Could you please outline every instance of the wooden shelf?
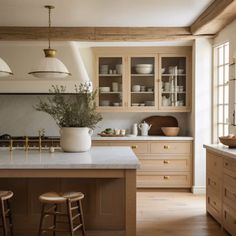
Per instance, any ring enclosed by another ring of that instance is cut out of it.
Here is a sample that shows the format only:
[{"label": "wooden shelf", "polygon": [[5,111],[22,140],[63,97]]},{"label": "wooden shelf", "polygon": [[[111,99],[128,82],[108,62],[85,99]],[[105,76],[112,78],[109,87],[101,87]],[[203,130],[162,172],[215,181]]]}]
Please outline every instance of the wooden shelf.
[{"label": "wooden shelf", "polygon": [[153,74],[131,74],[132,77],[152,77],[155,75]]},{"label": "wooden shelf", "polygon": [[154,94],[154,92],[131,92],[131,94]]},{"label": "wooden shelf", "polygon": [[122,74],[99,74],[99,77],[122,77]]},{"label": "wooden shelf", "polygon": [[186,94],[185,90],[184,92],[174,92],[166,91],[162,91],[162,94],[176,94],[174,93],[181,94]]},{"label": "wooden shelf", "polygon": [[99,94],[121,94],[123,92],[99,92]]},{"label": "wooden shelf", "polygon": [[186,76],[186,74],[162,74],[162,76]]}]

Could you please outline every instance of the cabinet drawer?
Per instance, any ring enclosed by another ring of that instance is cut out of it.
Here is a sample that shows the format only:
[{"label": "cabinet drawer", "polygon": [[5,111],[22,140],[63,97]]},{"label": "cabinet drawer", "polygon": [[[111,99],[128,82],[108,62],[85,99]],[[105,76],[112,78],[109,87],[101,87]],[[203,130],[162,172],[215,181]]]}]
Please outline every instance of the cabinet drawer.
[{"label": "cabinet drawer", "polygon": [[208,174],[207,177],[207,189],[212,192],[215,192],[216,194],[220,194],[222,185],[222,182],[218,177],[211,175]]},{"label": "cabinet drawer", "polygon": [[144,154],[148,153],[148,143],[142,142],[132,142],[128,141],[124,142],[117,141],[115,142],[110,142],[110,146],[130,146],[136,154],[137,153]]},{"label": "cabinet drawer", "polygon": [[214,193],[212,195],[209,191],[207,194],[207,210],[220,224],[221,222],[222,208],[222,204],[220,199],[218,199]]},{"label": "cabinet drawer", "polygon": [[191,176],[189,172],[158,172],[160,173],[154,172],[138,172],[137,179],[137,187],[157,187],[168,188],[172,187],[177,188],[191,187]]},{"label": "cabinet drawer", "polygon": [[227,205],[225,204],[223,207],[223,225],[226,230],[233,236],[236,236],[236,211]]},{"label": "cabinet drawer", "polygon": [[167,159],[169,158],[163,159],[146,159],[140,158],[141,166],[141,171],[190,171],[191,169],[190,163],[190,159],[189,158],[183,159]]},{"label": "cabinet drawer", "polygon": [[236,179],[234,179],[230,176],[226,175],[224,175],[224,181],[223,198],[223,202],[229,205],[236,210]]},{"label": "cabinet drawer", "polygon": [[192,143],[190,142],[153,142],[149,145],[151,145],[150,149],[151,151],[151,153],[160,154],[190,154],[192,151]]},{"label": "cabinet drawer", "polygon": [[231,171],[235,173],[236,171],[236,160],[232,158],[229,158],[225,157],[224,160],[224,168]]},{"label": "cabinet drawer", "polygon": [[220,176],[222,176],[222,172],[223,158],[220,156],[214,154],[210,152],[207,152],[207,161],[206,163],[207,167],[207,171],[208,171],[215,175],[216,176],[223,178]]},{"label": "cabinet drawer", "polygon": [[109,142],[99,141],[92,141],[92,146],[109,146]]}]

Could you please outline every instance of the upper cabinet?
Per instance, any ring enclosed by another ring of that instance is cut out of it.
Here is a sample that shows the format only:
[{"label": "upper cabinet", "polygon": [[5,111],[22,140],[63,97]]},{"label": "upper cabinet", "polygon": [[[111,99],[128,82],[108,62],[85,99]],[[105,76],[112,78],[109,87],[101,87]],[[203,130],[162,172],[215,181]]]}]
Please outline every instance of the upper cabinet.
[{"label": "upper cabinet", "polygon": [[191,110],[190,96],[191,94],[191,47],[169,47],[127,48],[93,48],[95,56],[95,86],[98,90],[98,99],[97,97],[98,110],[102,112],[108,111],[150,112],[160,111],[161,112],[187,112]]}]

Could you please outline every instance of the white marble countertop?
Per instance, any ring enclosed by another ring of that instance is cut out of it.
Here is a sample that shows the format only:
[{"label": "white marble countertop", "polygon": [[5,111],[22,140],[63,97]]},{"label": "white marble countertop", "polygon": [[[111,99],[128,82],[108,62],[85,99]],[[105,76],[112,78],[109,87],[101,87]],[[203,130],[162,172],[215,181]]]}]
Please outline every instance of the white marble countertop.
[{"label": "white marble countertop", "polygon": [[91,150],[92,151],[80,153],[65,153],[60,150],[56,150],[54,153],[50,153],[49,150],[44,150],[40,152],[37,150],[29,150],[27,153],[23,150],[14,150],[11,152],[8,150],[0,150],[0,169],[135,169],[139,168],[139,161],[134,153],[131,148],[127,147],[92,147]]},{"label": "white marble countertop", "polygon": [[236,148],[229,148],[229,147],[222,144],[210,144],[208,145],[204,145],[204,149],[205,148],[209,150],[211,150],[219,154],[220,155],[226,156],[229,157],[236,159]]},{"label": "white marble countertop", "polygon": [[180,141],[193,140],[193,137],[185,136],[151,136],[139,136],[131,137],[127,136],[121,137],[102,137],[97,135],[93,135],[95,136],[92,136],[92,140],[111,140],[109,141],[115,140],[119,140],[124,141],[122,140],[131,141],[165,141]]}]

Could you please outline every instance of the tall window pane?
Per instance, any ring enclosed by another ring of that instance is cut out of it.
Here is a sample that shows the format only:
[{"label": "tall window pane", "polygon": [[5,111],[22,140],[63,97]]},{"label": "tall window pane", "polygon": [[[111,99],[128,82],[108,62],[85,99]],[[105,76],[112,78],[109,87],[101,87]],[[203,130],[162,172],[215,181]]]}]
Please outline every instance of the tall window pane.
[{"label": "tall window pane", "polygon": [[213,127],[216,129],[214,133],[216,137],[213,139],[218,141],[218,137],[228,135],[229,129],[228,119],[229,117],[229,43],[225,43],[223,44],[218,46],[214,48],[215,63],[214,66],[214,88],[216,88],[214,91],[214,96],[217,98],[214,100],[218,102],[214,106],[216,110],[213,114],[216,114],[214,121]]}]

